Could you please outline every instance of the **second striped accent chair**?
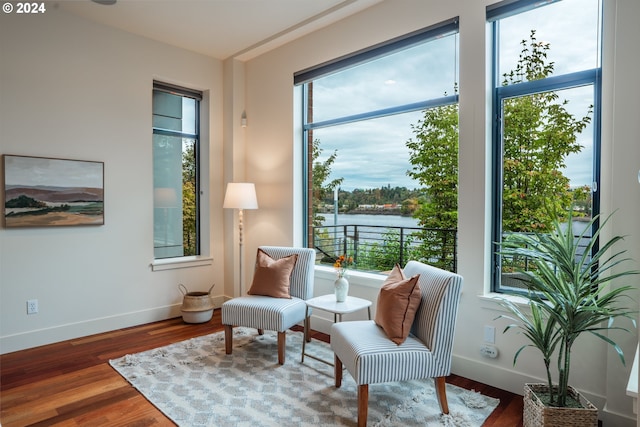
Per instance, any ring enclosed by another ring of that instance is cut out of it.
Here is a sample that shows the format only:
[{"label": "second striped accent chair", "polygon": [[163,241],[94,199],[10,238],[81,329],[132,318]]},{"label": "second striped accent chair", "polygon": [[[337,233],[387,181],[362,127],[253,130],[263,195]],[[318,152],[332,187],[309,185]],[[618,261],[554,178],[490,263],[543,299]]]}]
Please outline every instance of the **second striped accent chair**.
[{"label": "second striped accent chair", "polygon": [[420,275],[418,283],[421,291],[421,301],[415,316],[410,335],[402,344],[397,345],[388,338],[383,329],[373,321],[350,321],[333,324],[331,328],[331,346],[335,355],[335,386],[340,388],[344,366],[354,379],[358,387],[358,427],[365,427],[367,422],[369,384],[404,381],[416,379],[434,378],[438,400],[442,413],[448,414],[445,377],[450,374],[455,327],[463,279],[459,275],[416,261],[409,261],[404,270],[406,277]]},{"label": "second striped accent chair", "polygon": [[242,326],[257,329],[260,335],[265,330],[278,331],[278,362],[281,366],[285,361],[286,331],[297,323],[305,321],[307,310],[305,300],[310,299],[313,295],[315,251],[309,248],[302,248],[267,246],[261,246],[260,249],[274,259],[280,259],[295,254],[299,255],[290,276],[290,292],[291,298],[277,298],[261,295],[247,295],[234,298],[223,303],[221,311],[225,334],[225,348],[226,354],[232,354],[233,326]]}]

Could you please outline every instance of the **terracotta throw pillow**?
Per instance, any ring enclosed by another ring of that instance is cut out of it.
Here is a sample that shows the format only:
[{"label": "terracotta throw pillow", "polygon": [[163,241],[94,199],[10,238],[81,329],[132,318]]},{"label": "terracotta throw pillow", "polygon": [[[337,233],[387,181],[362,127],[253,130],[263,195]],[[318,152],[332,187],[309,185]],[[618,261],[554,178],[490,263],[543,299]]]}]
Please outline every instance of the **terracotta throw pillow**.
[{"label": "terracotta throw pillow", "polygon": [[397,263],[385,281],[378,296],[376,314],[374,319],[376,324],[383,328],[388,337],[395,343],[399,345],[405,341],[409,334],[414,318],[421,301],[421,291],[418,284],[419,274],[407,279],[400,267]]},{"label": "terracotta throw pillow", "polygon": [[278,259],[274,259],[265,252],[258,248],[256,267],[251,287],[247,293],[251,295],[260,295],[278,298],[291,298],[290,291],[290,277],[298,257],[297,253],[292,255]]}]

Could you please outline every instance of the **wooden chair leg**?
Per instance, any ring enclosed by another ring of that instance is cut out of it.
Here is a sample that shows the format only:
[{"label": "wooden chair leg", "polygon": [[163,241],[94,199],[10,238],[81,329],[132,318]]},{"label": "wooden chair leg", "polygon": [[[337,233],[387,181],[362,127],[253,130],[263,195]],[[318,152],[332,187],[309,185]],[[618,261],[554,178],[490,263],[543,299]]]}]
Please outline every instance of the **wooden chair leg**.
[{"label": "wooden chair leg", "polygon": [[438,377],[434,378],[437,397],[441,410],[443,414],[449,414],[448,404],[446,394],[446,383],[444,375],[443,377]]},{"label": "wooden chair leg", "polygon": [[366,427],[368,414],[368,384],[363,384],[358,386],[358,427]]},{"label": "wooden chair leg", "polygon": [[278,344],[278,362],[281,366],[285,363],[285,359],[286,337],[286,332],[282,331],[284,332],[278,332],[278,336],[277,340]]},{"label": "wooden chair leg", "polygon": [[226,354],[232,354],[233,329],[232,325],[224,325],[225,350]]},{"label": "wooden chair leg", "polygon": [[336,388],[340,388],[341,386],[343,370],[343,366],[341,361],[338,357],[338,356],[334,354],[334,368],[335,386]]}]

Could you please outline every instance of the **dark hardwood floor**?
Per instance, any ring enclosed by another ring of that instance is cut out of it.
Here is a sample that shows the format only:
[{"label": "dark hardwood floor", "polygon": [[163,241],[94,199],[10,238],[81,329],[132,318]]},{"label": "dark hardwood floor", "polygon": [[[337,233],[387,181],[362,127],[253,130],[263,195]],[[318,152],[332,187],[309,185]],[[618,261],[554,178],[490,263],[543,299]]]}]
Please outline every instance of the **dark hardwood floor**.
[{"label": "dark hardwood floor", "polygon": [[[111,359],[222,330],[219,308],[210,322],[199,324],[186,324],[179,318],[128,328],[7,354],[0,356],[0,423],[3,427],[22,426],[171,426],[175,425],[123,379],[107,362]],[[483,426],[522,427],[522,397],[511,393],[451,374],[447,382],[500,399],[500,404]],[[328,341],[328,335],[317,332],[312,334],[313,338]]]}]

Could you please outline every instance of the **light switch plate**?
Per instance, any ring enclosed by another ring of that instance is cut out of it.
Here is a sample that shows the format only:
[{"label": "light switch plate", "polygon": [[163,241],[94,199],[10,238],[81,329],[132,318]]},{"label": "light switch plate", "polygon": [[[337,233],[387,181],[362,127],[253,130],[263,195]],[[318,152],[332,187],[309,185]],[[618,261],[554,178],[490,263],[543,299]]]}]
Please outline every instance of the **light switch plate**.
[{"label": "light switch plate", "polygon": [[485,325],[484,328],[484,342],[493,344],[494,342],[495,344],[495,327],[487,325]]}]

